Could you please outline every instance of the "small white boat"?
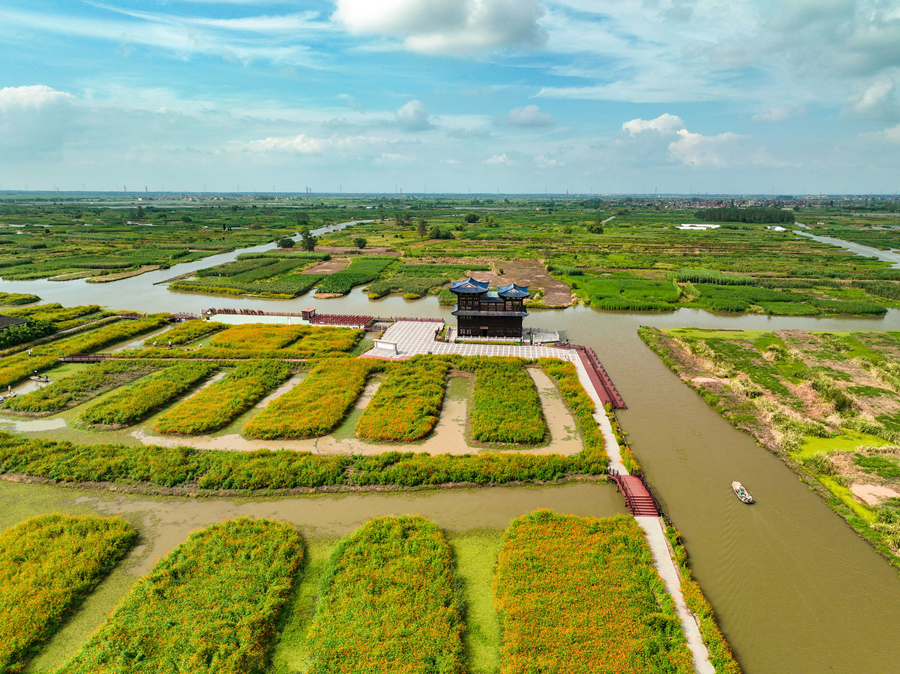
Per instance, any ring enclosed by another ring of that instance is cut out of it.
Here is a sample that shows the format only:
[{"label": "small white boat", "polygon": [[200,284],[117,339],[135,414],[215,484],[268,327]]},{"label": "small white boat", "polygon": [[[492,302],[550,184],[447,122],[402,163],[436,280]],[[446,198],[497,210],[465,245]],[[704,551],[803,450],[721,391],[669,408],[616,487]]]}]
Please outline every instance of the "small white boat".
[{"label": "small white boat", "polygon": [[740,500],[746,504],[753,504],[754,500],[747,489],[738,481],[732,481],[732,488],[735,494]]},{"label": "small white boat", "polygon": [[29,379],[36,382],[45,383],[50,383],[49,377],[45,375],[31,375]]}]

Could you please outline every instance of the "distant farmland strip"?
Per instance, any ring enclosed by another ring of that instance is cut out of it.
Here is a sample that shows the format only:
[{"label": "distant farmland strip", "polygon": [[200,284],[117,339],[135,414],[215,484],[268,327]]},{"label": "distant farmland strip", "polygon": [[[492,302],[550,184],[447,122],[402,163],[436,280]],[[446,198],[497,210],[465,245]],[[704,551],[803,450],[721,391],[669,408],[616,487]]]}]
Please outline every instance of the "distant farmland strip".
[{"label": "distant farmland strip", "polygon": [[644,534],[633,518],[621,516],[603,519],[558,515],[544,509],[514,520],[506,532],[494,575],[495,603],[500,621],[502,638],[500,674],[527,674],[538,672],[642,674],[653,672],[672,674],[693,674],[694,667],[673,602],[655,568]]},{"label": "distant farmland strip", "polygon": [[460,604],[454,588],[454,571],[451,550],[438,526],[421,516],[380,517],[370,521],[340,543],[323,575],[323,592],[308,637],[313,663],[309,674],[335,674],[373,672],[401,672],[407,674],[463,674],[465,667],[462,638],[464,631]]},{"label": "distant farmland strip", "polygon": [[0,535],[0,672],[18,672],[22,669],[39,644],[53,632],[96,582],[124,556],[138,535],[129,524],[118,518],[50,514],[31,518],[8,529]]},{"label": "distant farmland strip", "polygon": [[420,439],[430,433],[439,420],[446,384],[446,376],[451,364],[448,360],[424,357],[417,357],[395,367],[367,406],[356,426],[358,437],[381,441],[412,441]]},{"label": "distant farmland strip", "polygon": [[238,366],[224,379],[214,383],[161,415],[155,422],[156,432],[188,435],[211,432],[225,426],[282,383],[290,376],[291,368],[289,364],[276,361],[256,361]]},{"label": "distant farmland strip", "polygon": [[137,582],[95,634],[56,674],[159,674],[169,672],[200,674],[251,674],[264,668],[267,649],[275,633],[275,622],[288,595],[294,575],[304,554],[300,537],[290,525],[269,520],[239,518],[215,524],[194,533]]}]

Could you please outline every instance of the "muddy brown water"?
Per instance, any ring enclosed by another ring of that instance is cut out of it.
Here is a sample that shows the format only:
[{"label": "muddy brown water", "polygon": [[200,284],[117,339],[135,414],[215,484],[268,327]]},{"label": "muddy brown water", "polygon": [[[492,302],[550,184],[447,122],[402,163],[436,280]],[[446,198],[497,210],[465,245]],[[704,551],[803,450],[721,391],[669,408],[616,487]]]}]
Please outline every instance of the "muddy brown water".
[{"label": "muddy brown water", "polygon": [[[863,330],[900,330],[900,310],[878,318],[823,318],[714,315],[694,308],[660,314],[602,313],[581,306],[561,311],[532,311],[527,326],[558,329],[570,340],[594,348],[630,407],[619,416],[670,516],[683,535],[694,573],[715,609],[746,674],[852,674],[900,671],[900,576],[773,455],[730,426],[692,390],[680,382],[637,337],[639,325],[746,329]],[[74,304],[93,302],[119,309],[194,311],[217,305],[297,312],[308,305],[322,312],[390,316],[439,316],[452,321],[449,307],[439,307],[433,298],[410,302],[394,296],[370,303],[359,289],[340,300],[315,300],[310,297],[279,301],[221,298],[173,293],[148,282],[161,275],[181,273],[179,267],[105,285],[88,285],[81,282],[0,282],[0,291],[35,292],[50,301]],[[297,499],[239,504],[229,501],[152,501],[161,514],[169,509],[182,528],[169,537],[173,541],[210,519],[237,514],[267,514],[290,519],[294,508],[322,517],[309,525],[342,532],[367,518],[385,512],[408,512],[409,503],[426,504],[405,494],[316,500]],[[557,488],[509,492],[517,513],[541,505],[569,513],[576,504],[584,514],[617,495],[608,486],[585,485],[573,502]],[[430,497],[427,513],[444,526],[466,522],[476,527],[495,514],[498,489],[465,492],[471,508],[454,505],[454,493]],[[755,506],[743,506],[730,492],[730,482],[740,479],[758,499]],[[344,514],[353,503],[353,518]],[[495,521],[509,521],[506,513]]]}]

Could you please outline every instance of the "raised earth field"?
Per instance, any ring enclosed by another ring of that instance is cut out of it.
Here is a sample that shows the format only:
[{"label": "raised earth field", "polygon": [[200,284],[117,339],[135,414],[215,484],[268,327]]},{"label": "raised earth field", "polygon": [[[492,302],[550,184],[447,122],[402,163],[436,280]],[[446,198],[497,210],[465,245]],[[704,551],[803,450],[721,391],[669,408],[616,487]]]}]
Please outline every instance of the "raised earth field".
[{"label": "raised earth field", "polygon": [[762,445],[779,456],[824,497],[827,503],[895,564],[900,564],[900,359],[900,332],[808,332],[795,330],[761,331],[641,328],[641,337],[685,383],[692,387],[736,427],[751,434]]}]

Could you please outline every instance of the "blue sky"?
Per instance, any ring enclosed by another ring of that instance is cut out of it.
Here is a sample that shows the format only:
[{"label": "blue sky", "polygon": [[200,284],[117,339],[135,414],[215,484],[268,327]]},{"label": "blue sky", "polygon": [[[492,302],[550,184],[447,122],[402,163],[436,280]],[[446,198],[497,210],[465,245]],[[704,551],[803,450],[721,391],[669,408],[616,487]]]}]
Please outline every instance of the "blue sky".
[{"label": "blue sky", "polygon": [[899,0],[341,0],[314,2],[243,0],[111,0],[107,2],[6,0],[0,6],[0,180],[3,189],[88,189],[254,191],[434,192],[576,193],[893,193],[900,190],[900,7]]}]

